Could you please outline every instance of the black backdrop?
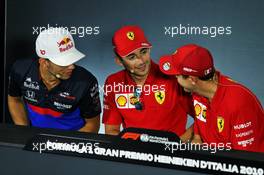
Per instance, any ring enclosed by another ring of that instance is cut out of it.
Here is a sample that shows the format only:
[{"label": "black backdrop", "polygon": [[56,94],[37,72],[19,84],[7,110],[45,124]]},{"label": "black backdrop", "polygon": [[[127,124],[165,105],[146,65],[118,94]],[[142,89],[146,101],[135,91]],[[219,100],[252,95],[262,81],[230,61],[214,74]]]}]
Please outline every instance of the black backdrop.
[{"label": "black backdrop", "polygon": [[[2,45],[0,53],[1,55],[1,65],[2,67],[1,72],[0,74],[2,78],[4,78],[5,66],[5,35],[5,0],[1,1],[0,2],[1,22],[0,35],[0,39],[2,43],[1,45]],[[3,88],[4,90],[4,83],[2,83],[1,87],[0,85],[0,90],[2,103],[4,103],[4,97],[5,99]],[[0,122],[3,121],[4,117],[3,113],[1,114],[0,115]],[[0,106],[0,111],[3,111],[3,105]]]}]

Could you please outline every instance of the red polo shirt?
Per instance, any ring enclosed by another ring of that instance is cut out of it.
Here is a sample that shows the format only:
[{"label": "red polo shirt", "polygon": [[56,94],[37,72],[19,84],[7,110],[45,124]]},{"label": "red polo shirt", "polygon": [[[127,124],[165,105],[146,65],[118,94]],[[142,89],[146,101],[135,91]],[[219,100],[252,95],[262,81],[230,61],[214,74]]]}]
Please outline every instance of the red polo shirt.
[{"label": "red polo shirt", "polygon": [[[111,75],[106,79],[105,85],[103,123],[110,125],[118,125],[122,124],[124,128],[131,127],[153,129],[173,132],[180,136],[186,131],[187,112],[192,114],[192,103],[191,96],[185,94],[182,88],[178,84],[175,77],[170,77],[165,75],[160,72],[158,65],[151,61],[151,69],[143,87],[142,88],[142,92],[139,99],[143,106],[143,110],[136,110],[134,103],[134,95],[133,87],[137,86],[126,70],[124,70]],[[118,90],[117,85],[120,85]]]},{"label": "red polo shirt", "polygon": [[264,152],[264,127],[262,127],[264,120],[264,113],[261,104],[253,93],[245,87],[222,75],[218,72],[219,81],[215,95],[210,103],[207,98],[194,94],[193,95],[193,102],[196,115],[194,129],[195,134],[199,134],[205,143],[223,143],[226,145],[228,142],[232,149],[245,150],[257,152]]}]

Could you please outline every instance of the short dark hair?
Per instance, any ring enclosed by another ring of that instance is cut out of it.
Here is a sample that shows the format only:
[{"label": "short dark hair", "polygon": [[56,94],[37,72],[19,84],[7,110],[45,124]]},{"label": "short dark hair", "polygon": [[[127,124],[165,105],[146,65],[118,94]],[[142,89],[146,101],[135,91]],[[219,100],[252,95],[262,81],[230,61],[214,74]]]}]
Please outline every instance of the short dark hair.
[{"label": "short dark hair", "polygon": [[116,51],[115,49],[114,52],[115,56],[121,59],[123,58],[116,52]]},{"label": "short dark hair", "polygon": [[200,80],[207,81],[213,78],[215,73],[215,69],[213,68],[212,67],[212,71],[208,74],[202,77],[199,77]]}]

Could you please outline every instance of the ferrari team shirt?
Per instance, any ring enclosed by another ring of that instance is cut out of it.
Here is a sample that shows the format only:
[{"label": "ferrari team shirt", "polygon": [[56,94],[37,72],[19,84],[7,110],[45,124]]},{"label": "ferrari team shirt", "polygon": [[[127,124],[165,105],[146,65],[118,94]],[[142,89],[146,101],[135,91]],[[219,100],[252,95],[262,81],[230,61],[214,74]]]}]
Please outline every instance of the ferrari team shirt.
[{"label": "ferrari team shirt", "polygon": [[195,110],[195,121],[194,130],[195,134],[199,134],[205,143],[222,143],[233,149],[253,151],[256,152],[264,152],[264,127],[262,127],[264,119],[263,109],[260,103],[254,94],[250,90],[227,77],[222,75],[218,72],[219,81],[218,83],[217,90],[211,102],[206,98],[193,93],[193,102]]},{"label": "ferrari team shirt", "polygon": [[[170,77],[165,75],[160,72],[158,65],[151,61],[151,69],[143,87],[142,86],[139,95],[135,95],[137,94],[138,87],[130,76],[127,71],[124,70],[111,75],[106,80],[104,88],[105,92],[104,99],[103,123],[110,125],[118,125],[122,124],[123,128],[129,127],[133,127],[169,131],[173,132],[180,136],[186,131],[187,113],[194,114],[191,112],[193,109],[191,96],[184,93],[183,89],[179,86],[175,77]],[[141,103],[139,109],[137,107],[137,103]]]}]

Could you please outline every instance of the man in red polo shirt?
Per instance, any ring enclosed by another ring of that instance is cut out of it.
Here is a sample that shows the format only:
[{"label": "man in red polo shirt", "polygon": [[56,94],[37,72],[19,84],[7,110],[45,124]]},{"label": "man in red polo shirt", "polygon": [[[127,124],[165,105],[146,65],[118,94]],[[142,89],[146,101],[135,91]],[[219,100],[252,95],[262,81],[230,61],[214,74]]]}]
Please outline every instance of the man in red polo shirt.
[{"label": "man in red polo shirt", "polygon": [[264,113],[261,104],[253,93],[244,86],[223,75],[214,69],[213,59],[209,51],[201,46],[190,44],[177,49],[174,54],[161,57],[160,62],[160,68],[166,75],[176,75],[179,84],[188,92],[192,92],[193,98],[193,103],[195,111],[194,135],[193,142],[198,143],[205,142],[203,143],[215,144],[224,143],[228,148],[258,152],[264,152],[264,127],[261,126],[264,120]]},{"label": "man in red polo shirt", "polygon": [[103,122],[105,125],[105,133],[113,135],[119,134],[121,123],[123,128],[132,127],[170,131],[175,133],[180,136],[183,141],[188,140],[192,133],[192,127],[186,132],[187,113],[192,114],[192,105],[191,96],[183,91],[183,90],[174,79],[174,77],[164,75],[159,69],[158,65],[151,60],[150,55],[151,44],[147,40],[144,35],[144,32],[137,26],[125,26],[116,31],[113,38],[114,51],[116,55],[116,63],[119,65],[124,67],[125,69],[111,75],[106,79],[105,86]]}]

